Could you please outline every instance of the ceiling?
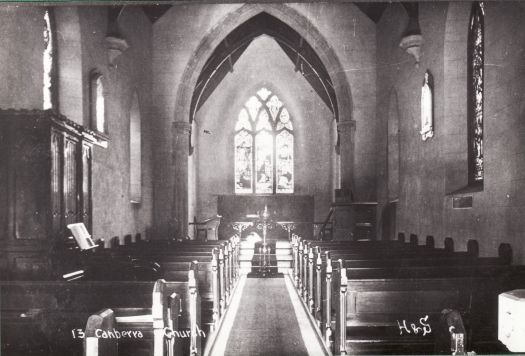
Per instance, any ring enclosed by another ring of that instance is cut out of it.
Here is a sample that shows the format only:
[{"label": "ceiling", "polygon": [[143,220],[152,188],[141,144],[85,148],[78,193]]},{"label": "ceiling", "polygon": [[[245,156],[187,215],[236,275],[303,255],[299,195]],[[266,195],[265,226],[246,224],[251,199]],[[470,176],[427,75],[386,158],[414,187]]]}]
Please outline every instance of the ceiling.
[{"label": "ceiling", "polygon": [[225,76],[232,71],[235,63],[254,39],[263,34],[273,37],[295,66],[296,71],[300,72],[315,91],[332,112],[337,120],[338,116],[336,96],[331,79],[323,63],[313,49],[298,33],[285,23],[264,12],[253,17],[235,29],[219,44],[205,64],[199,76],[194,92],[191,105],[191,120],[214,91]]},{"label": "ceiling", "polygon": [[[337,102],[332,82],[327,70],[318,56],[310,45],[292,28],[276,18],[264,12],[255,16],[232,31],[217,47],[206,63],[198,79],[191,104],[191,120],[221,82],[233,69],[235,63],[254,39],[263,34],[273,37],[295,66],[296,71],[300,72],[338,120]],[[390,5],[390,2],[355,2],[356,6],[375,23],[379,21],[386,8]],[[163,1],[159,1],[152,5],[143,5],[142,10],[153,24],[168,11],[173,5]]]},{"label": "ceiling", "polygon": [[150,5],[142,6],[143,11],[152,23],[154,23],[172,7],[172,5],[168,4],[164,4],[158,3],[154,5]]},{"label": "ceiling", "polygon": [[377,24],[381,18],[384,11],[391,4],[388,2],[356,2],[355,5],[366,15],[375,23]]},{"label": "ceiling", "polygon": [[[355,5],[366,15],[374,22],[377,23],[380,19],[384,11],[391,3],[389,0],[384,2],[354,2]],[[147,5],[141,6],[144,12],[152,23],[156,22],[164,13],[172,7],[173,1],[166,1],[155,1],[155,5]]]}]

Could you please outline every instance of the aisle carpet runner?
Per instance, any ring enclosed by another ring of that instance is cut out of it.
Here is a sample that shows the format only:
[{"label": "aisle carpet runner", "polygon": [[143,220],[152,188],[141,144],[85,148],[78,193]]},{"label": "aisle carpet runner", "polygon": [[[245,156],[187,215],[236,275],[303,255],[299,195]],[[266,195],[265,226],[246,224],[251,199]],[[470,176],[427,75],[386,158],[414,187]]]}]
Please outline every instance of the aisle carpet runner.
[{"label": "aisle carpet runner", "polygon": [[247,355],[308,355],[301,334],[294,310],[286,287],[284,278],[280,277],[274,278],[248,278],[244,287],[240,303],[227,344],[225,355],[230,356]]}]

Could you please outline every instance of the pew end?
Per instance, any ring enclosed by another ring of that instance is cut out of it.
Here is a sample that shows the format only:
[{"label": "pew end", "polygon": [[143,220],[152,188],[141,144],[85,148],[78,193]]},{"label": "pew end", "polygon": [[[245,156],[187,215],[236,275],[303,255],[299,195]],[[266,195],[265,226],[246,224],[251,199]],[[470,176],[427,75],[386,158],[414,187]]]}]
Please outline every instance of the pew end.
[{"label": "pew end", "polygon": [[512,248],[510,244],[506,243],[502,243],[499,245],[498,252],[498,256],[505,261],[506,264],[510,264],[512,263],[513,255]]},{"label": "pew end", "polygon": [[124,245],[130,245],[132,242],[132,236],[131,234],[127,234],[126,236],[125,234],[123,241],[124,241]]},{"label": "pew end", "polygon": [[451,309],[443,309],[440,318],[437,328],[435,330],[435,343],[434,354],[449,354],[451,353],[460,355],[464,354],[467,338],[466,330],[463,321],[463,319],[459,311]]},{"label": "pew end", "polygon": [[431,235],[427,235],[426,238],[426,247],[430,249],[434,249],[435,248],[435,244],[434,237]]},{"label": "pew end", "polygon": [[103,309],[89,317],[85,328],[84,351],[83,356],[118,356],[118,344],[117,339],[109,338],[103,338],[99,337],[99,332],[104,331],[109,332],[116,328],[116,319],[113,310],[109,309]]},{"label": "pew end", "polygon": [[[179,331],[181,326],[180,320],[179,319],[182,313],[182,301],[180,295],[174,292],[168,298],[168,309],[169,317],[168,328],[169,328],[165,334],[167,338],[168,342],[168,348],[172,351],[172,355],[183,355],[183,343],[181,338],[177,337],[174,331]],[[171,331],[174,334],[170,334]]]},{"label": "pew end", "polygon": [[467,243],[467,252],[469,256],[474,257],[479,257],[479,245],[476,239],[469,239]]},{"label": "pew end", "polygon": [[444,247],[445,251],[450,252],[454,252],[454,242],[452,238],[450,237],[446,237],[444,240]]}]

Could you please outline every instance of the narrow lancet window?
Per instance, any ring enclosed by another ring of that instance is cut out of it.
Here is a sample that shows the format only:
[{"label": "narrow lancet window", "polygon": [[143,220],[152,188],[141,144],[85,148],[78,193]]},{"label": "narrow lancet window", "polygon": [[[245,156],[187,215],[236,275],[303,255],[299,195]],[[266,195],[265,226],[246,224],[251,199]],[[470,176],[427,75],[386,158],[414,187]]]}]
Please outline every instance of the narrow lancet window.
[{"label": "narrow lancet window", "polygon": [[54,76],[55,72],[54,67],[55,44],[53,27],[52,14],[49,9],[46,9],[44,13],[44,19],[43,40],[44,44],[43,57],[43,110],[52,109],[54,105],[53,89]]},{"label": "narrow lancet window", "polygon": [[483,183],[484,173],[483,136],[483,115],[484,75],[484,6],[483,2],[474,2],[472,8],[469,27],[468,60],[468,121],[469,167],[469,183]]},{"label": "narrow lancet window", "polygon": [[138,97],[136,92],[133,97],[132,104],[130,111],[130,185],[130,200],[134,203],[140,203],[142,198],[141,183],[142,183],[141,176],[142,172],[141,157],[141,117]]},{"label": "narrow lancet window", "polygon": [[91,74],[90,83],[90,89],[91,93],[90,100],[90,104],[91,122],[92,128],[100,133],[107,133],[107,124],[105,118],[105,96],[103,80],[103,76],[99,73],[95,71]]}]

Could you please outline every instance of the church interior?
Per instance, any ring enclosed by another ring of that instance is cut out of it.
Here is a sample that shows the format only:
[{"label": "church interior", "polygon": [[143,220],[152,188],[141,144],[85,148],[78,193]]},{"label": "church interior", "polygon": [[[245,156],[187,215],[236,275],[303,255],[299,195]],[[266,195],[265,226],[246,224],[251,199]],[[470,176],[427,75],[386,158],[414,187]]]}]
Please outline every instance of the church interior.
[{"label": "church interior", "polygon": [[0,146],[0,355],[157,356],[282,355],[525,354],[525,64],[525,31],[520,30],[525,11],[525,3],[517,1],[340,1],[333,2],[179,1],[0,3]]}]

